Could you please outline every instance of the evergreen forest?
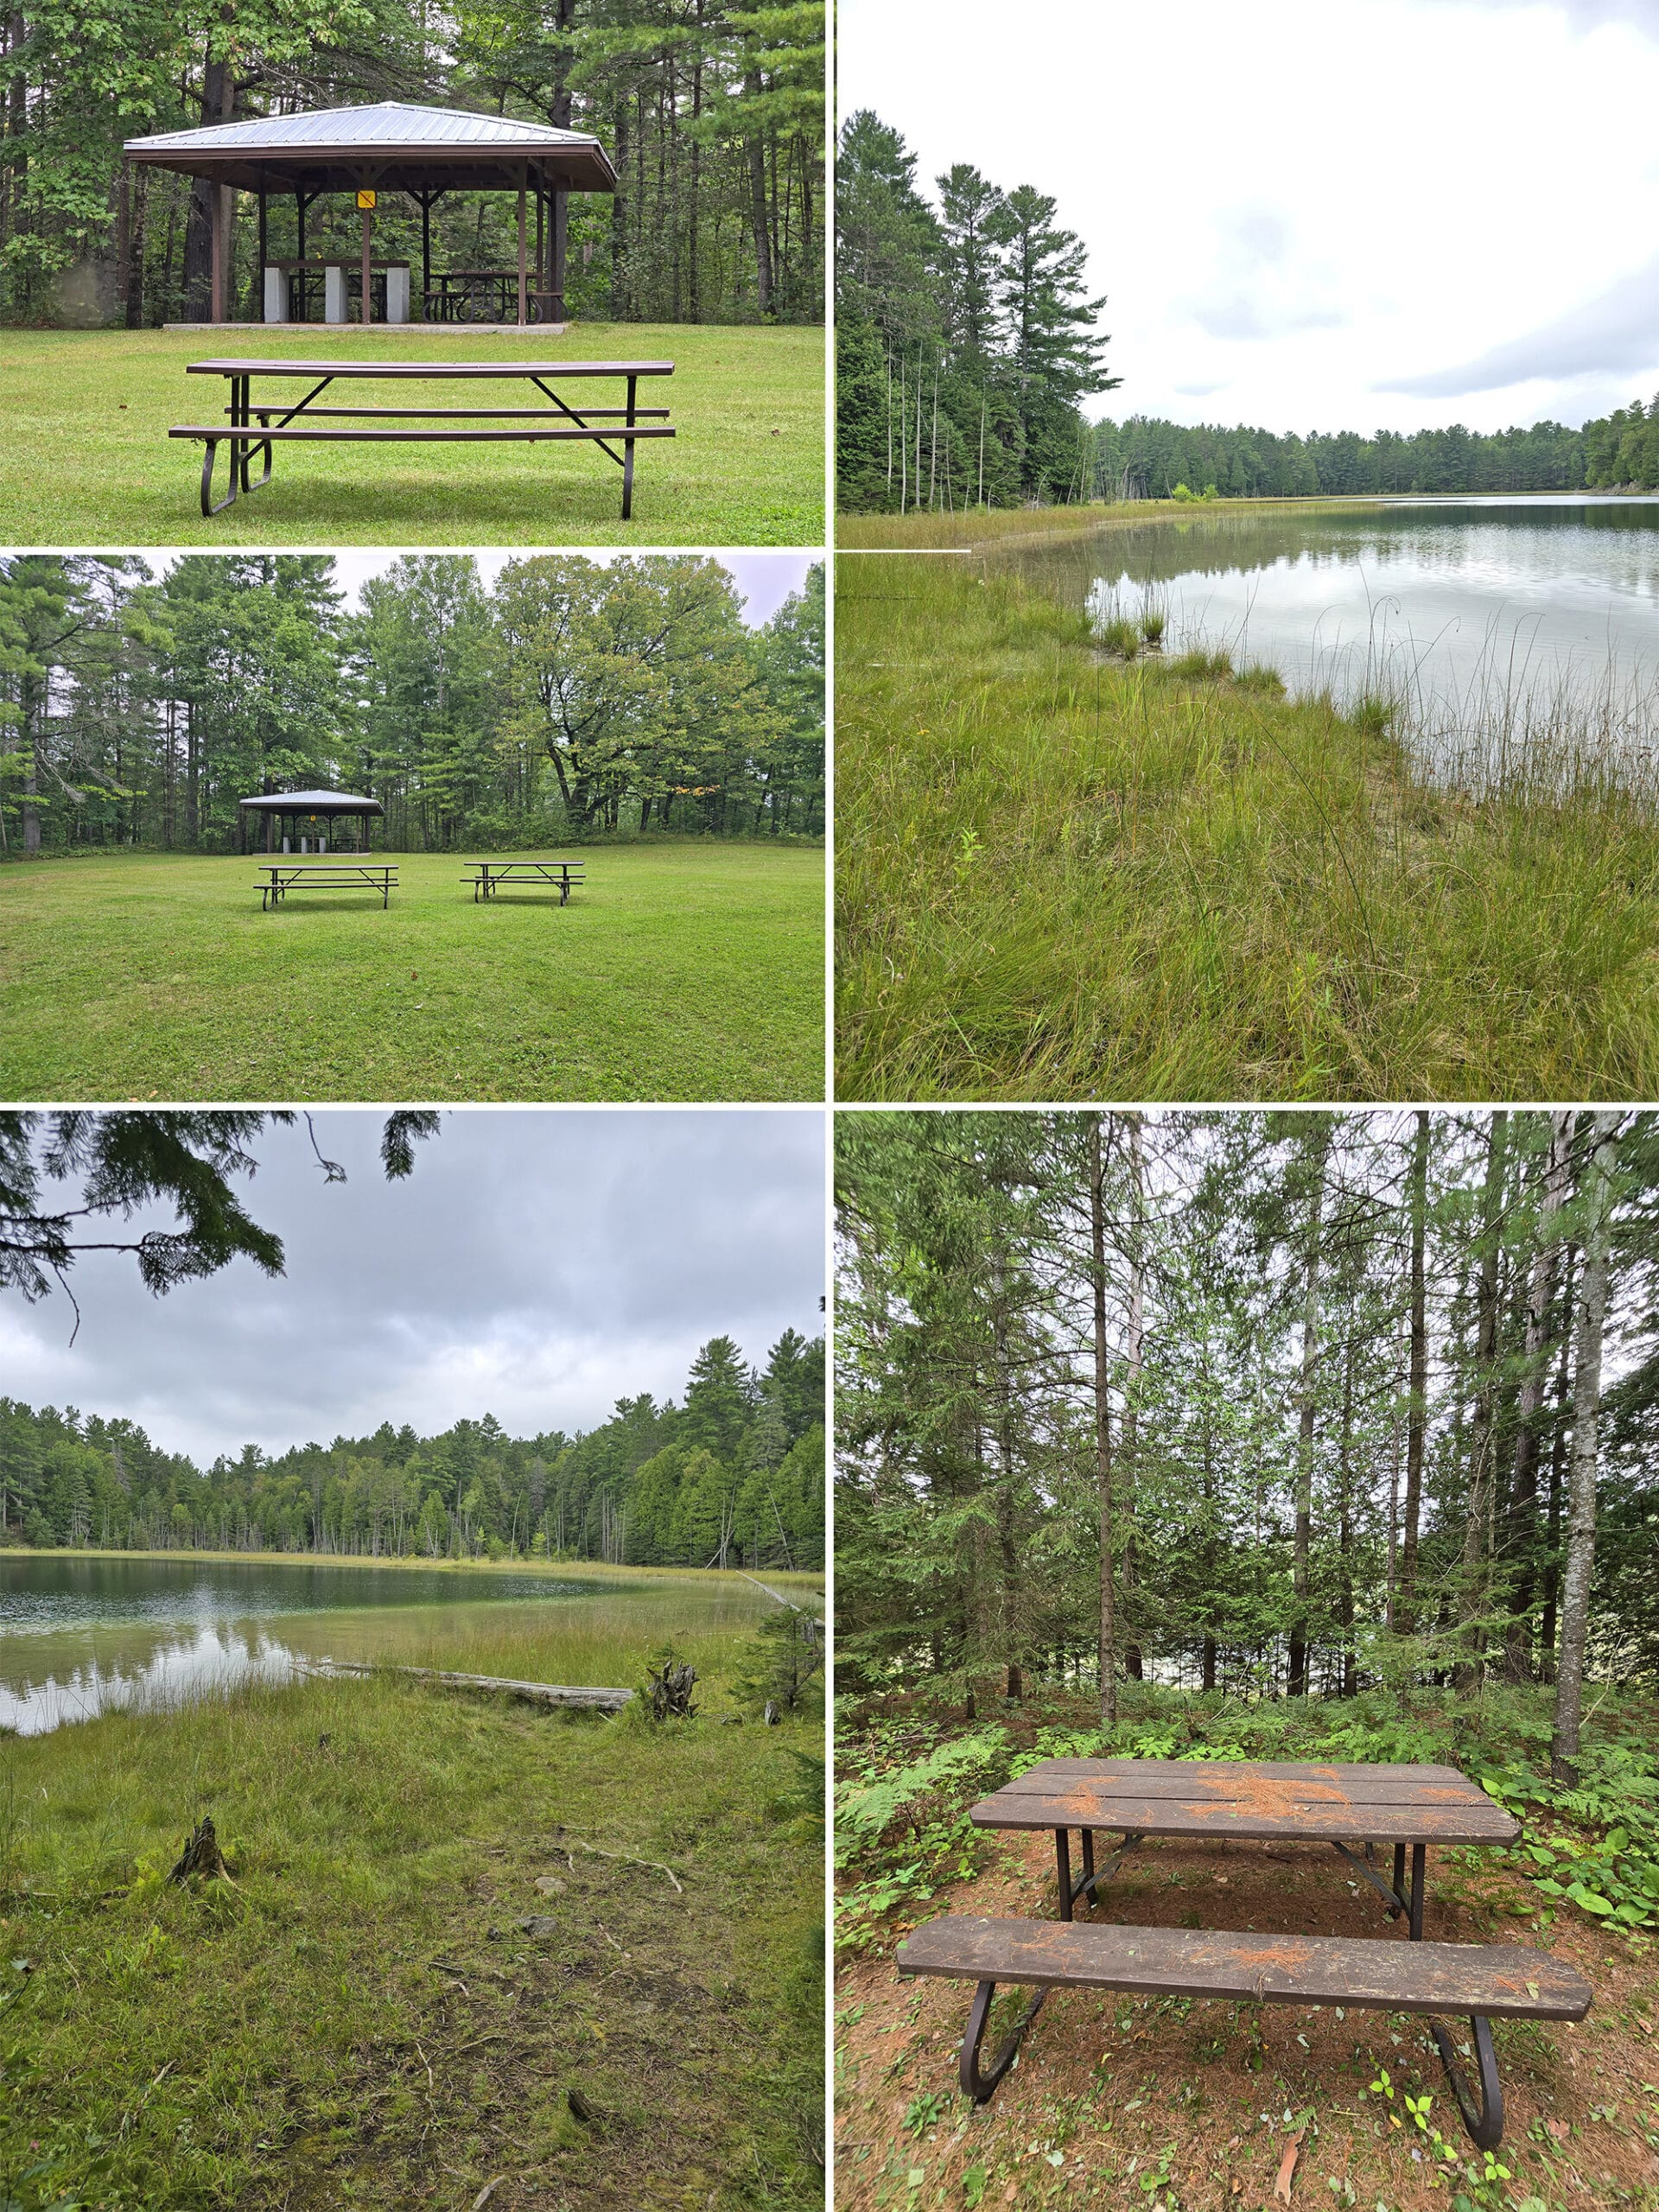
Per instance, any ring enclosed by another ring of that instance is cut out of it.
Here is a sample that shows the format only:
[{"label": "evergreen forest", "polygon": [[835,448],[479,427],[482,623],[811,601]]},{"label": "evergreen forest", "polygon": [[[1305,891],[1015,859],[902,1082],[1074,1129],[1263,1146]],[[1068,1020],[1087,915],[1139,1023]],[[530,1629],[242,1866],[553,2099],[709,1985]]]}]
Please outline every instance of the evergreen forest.
[{"label": "evergreen forest", "polygon": [[645,555],[601,564],[575,555],[534,555],[508,561],[488,585],[467,554],[404,555],[370,577],[349,609],[329,555],[181,555],[159,575],[137,555],[23,554],[0,560],[0,858],[126,845],[213,853],[236,849],[241,798],[322,786],[369,794],[385,804],[372,837],[394,850],[524,847],[617,835],[817,836],[823,830],[824,581],[819,566],[761,628],[746,627],[732,574],[712,557]]},{"label": "evergreen forest", "polygon": [[840,1683],[856,1697],[914,1690],[966,1704],[1079,1688],[1112,1719],[1121,1685],[1144,1682],[1240,1702],[1552,1685],[1559,1745],[1574,1757],[1585,1683],[1651,1685],[1659,1667],[1659,1488],[1652,1447],[1659,1394],[1659,1123],[1649,1113],[1376,1111],[861,1114],[840,1124],[837,1547]]},{"label": "evergreen forest", "polygon": [[204,1469],[155,1445],[135,1423],[0,1398],[0,1545],[93,1547],[101,1549],[260,1551],[406,1558],[590,1560],[620,1565],[822,1568],[824,1541],[823,1343],[787,1330],[770,1351],[764,1368],[750,1368],[730,1337],[714,1337],[695,1357],[680,1403],[643,1394],[619,1399],[613,1417],[587,1433],[512,1439],[493,1418],[464,1419],[432,1438],[386,1420],[373,1433],[268,1454],[252,1443]]},{"label": "evergreen forest", "polygon": [[850,117],[841,136],[837,171],[837,500],[843,512],[904,512],[1190,497],[1298,497],[1391,493],[1484,493],[1659,489],[1659,394],[1574,429],[1552,421],[1486,433],[1466,429],[1287,435],[1246,426],[1187,425],[1141,415],[1090,422],[1081,404],[1121,382],[1106,374],[1100,310],[1081,240],[1060,223],[1055,201],[1027,185],[1008,192],[969,165],[956,164],[925,194],[903,137],[867,110]]},{"label": "evergreen forest", "polygon": [[[432,10],[422,0],[113,1],[92,13],[74,0],[29,0],[5,16],[5,99],[0,136],[0,320],[147,326],[206,319],[210,307],[210,186],[169,172],[127,169],[120,152],[127,138],[245,118],[389,100],[457,108],[584,130],[600,137],[620,179],[616,194],[569,195],[567,308],[578,319],[690,322],[821,321],[823,299],[823,6],[814,0],[508,0],[505,7]],[[517,249],[513,195],[454,193],[432,208],[434,268],[507,266]],[[259,320],[255,196],[241,192],[232,200],[231,317]],[[355,252],[358,219],[346,196],[319,199],[306,221],[307,255]],[[376,215],[376,255],[420,260],[420,213],[412,198],[388,193]],[[296,255],[297,214],[291,197],[270,198],[269,251]]]}]

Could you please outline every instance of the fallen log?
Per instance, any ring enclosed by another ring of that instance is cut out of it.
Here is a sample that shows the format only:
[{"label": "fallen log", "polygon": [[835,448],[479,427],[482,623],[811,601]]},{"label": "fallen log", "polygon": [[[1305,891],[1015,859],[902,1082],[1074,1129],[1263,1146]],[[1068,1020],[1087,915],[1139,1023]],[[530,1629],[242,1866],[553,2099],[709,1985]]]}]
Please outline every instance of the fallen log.
[{"label": "fallen log", "polygon": [[432,1681],[448,1687],[504,1694],[550,1707],[594,1709],[613,1713],[621,1711],[636,1694],[632,1689],[593,1686],[560,1686],[410,1666],[396,1666],[382,1669],[368,1663],[329,1661],[327,1671],[364,1674],[390,1672]]}]

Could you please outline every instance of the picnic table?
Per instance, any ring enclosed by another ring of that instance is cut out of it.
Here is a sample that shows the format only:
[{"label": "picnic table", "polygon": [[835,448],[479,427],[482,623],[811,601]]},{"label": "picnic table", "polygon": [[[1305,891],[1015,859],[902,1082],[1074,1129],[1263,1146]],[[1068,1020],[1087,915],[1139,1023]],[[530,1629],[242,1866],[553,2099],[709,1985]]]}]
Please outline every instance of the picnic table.
[{"label": "picnic table", "polygon": [[378,891],[382,897],[383,909],[389,906],[389,891],[397,886],[397,863],[344,858],[274,860],[261,865],[257,874],[262,880],[262,911],[270,911],[283,901],[290,890],[316,888]]},{"label": "picnic table", "polygon": [[[1520,1834],[1519,1822],[1458,1770],[1441,1765],[1339,1764],[1194,1760],[1054,1759],[1033,1767],[972,1808],[969,1820],[984,1827],[1053,1830],[1061,1920],[1071,1919],[1074,1904],[1114,1874],[1125,1854],[1147,1836],[1215,1837],[1327,1842],[1382,1895],[1392,1917],[1406,1916],[1412,1941],[1422,1938],[1427,1845],[1506,1844]],[[1096,1870],[1093,1847],[1094,1831],[1121,1833],[1125,1840],[1107,1866]],[[1387,1881],[1376,1866],[1375,1846],[1394,1846],[1393,1881]],[[1074,1882],[1070,1869],[1070,1834],[1080,1832],[1083,1872]],[[1407,1850],[1411,1855],[1411,1884],[1404,1881]]]},{"label": "picnic table", "polygon": [[568,906],[571,887],[584,880],[584,864],[561,861],[481,861],[467,864],[477,872],[461,880],[473,885],[474,903],[493,899],[502,883],[545,881],[560,890],[560,906]]},{"label": "picnic table", "polygon": [[[219,376],[230,385],[226,423],[175,425],[168,435],[205,443],[200,503],[207,518],[271,480],[276,442],[529,442],[586,441],[595,444],[622,469],[622,519],[631,519],[635,443],[641,438],[673,438],[666,408],[640,408],[636,401],[639,380],[673,374],[672,361],[527,361],[503,362],[313,360],[216,358],[187,365],[189,374]],[[552,404],[547,406],[317,405],[320,397],[336,381],[486,383],[504,378],[530,382]],[[560,397],[550,379],[563,383],[604,378],[626,381],[626,407],[575,406]],[[308,379],[313,387],[297,400],[252,401],[254,378]],[[219,443],[229,444],[230,493],[215,505],[212,487]],[[250,461],[264,448],[264,474],[251,480]]]},{"label": "picnic table", "polygon": [[[977,1986],[958,2062],[963,2091],[982,2103],[992,2094],[1052,1987],[1079,1986],[1311,2005],[1325,2004],[1424,2014],[1465,2126],[1478,2145],[1492,2148],[1501,2138],[1504,2111],[1489,2024],[1491,2017],[1579,2020],[1593,1994],[1575,1967],[1529,1948],[1425,1942],[1426,1856],[1428,1845],[1506,1845],[1521,1834],[1519,1823],[1465,1775],[1446,1765],[1055,1758],[1034,1765],[971,1808],[976,1827],[1054,1833],[1058,1914],[1055,1922],[945,1916],[908,1935],[896,1956],[899,1973],[974,1980]],[[1077,1923],[1072,1916],[1079,1897],[1094,1900],[1128,1851],[1150,1836],[1328,1843],[1382,1897],[1390,1920],[1405,1920],[1407,1942]],[[1037,1993],[988,2068],[979,2051],[998,1981],[1034,1986]],[[1478,2080],[1478,2095],[1464,2075],[1441,2011],[1468,2015]],[[1106,1865],[1095,1864],[1094,1833],[1119,1834],[1123,1842]],[[1069,1844],[1074,1829],[1081,1837],[1082,1872],[1073,1879]],[[1393,1845],[1392,1880],[1377,1866],[1377,1846]]]}]

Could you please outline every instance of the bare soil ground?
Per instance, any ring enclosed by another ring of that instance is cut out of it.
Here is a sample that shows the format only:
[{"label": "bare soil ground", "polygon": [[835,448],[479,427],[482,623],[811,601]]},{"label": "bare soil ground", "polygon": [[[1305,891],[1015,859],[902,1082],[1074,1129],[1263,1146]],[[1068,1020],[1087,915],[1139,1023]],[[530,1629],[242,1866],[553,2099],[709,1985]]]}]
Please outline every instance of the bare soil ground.
[{"label": "bare soil ground", "polygon": [[[1646,1937],[1614,1937],[1572,1910],[1541,1925],[1535,1893],[1475,1850],[1429,1853],[1426,1934],[1442,1941],[1529,1942],[1575,1962],[1593,1984],[1596,2004],[1582,2024],[1493,2024],[1508,2119],[1497,2156],[1511,2178],[1490,2181],[1463,2128],[1426,2029],[1410,2016],[1056,1991],[993,2100],[976,2109],[957,2088],[957,2057],[972,1986],[898,1978],[890,1956],[907,1923],[895,1923],[889,1948],[844,1967],[837,1989],[837,2212],[968,2206],[1146,2206],[1148,2212],[1276,2212],[1284,2205],[1377,2212],[1493,2212],[1659,2205],[1659,1952]],[[1092,1917],[1145,1924],[1407,1940],[1385,1917],[1381,1902],[1328,1847],[1155,1840],[1129,1856]],[[1013,1834],[990,1839],[981,1872],[933,1897],[937,1912],[1054,1916],[1052,1839]],[[1460,2162],[1446,2169],[1402,2108],[1404,2094],[1433,2095],[1429,2116]],[[1001,1994],[985,2047],[994,2050],[1001,2017],[1027,1993]],[[1395,2101],[1370,2091],[1386,2068]]]}]

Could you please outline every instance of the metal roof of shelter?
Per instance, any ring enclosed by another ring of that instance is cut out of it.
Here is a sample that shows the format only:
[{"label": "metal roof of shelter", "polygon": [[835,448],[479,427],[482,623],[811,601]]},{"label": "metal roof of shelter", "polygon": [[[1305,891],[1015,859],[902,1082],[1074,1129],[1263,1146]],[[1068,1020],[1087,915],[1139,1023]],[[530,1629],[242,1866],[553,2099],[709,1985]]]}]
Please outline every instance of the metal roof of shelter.
[{"label": "metal roof of shelter", "polygon": [[311,791],[255,796],[240,800],[242,809],[267,812],[303,814],[349,813],[383,815],[385,811],[382,803],[370,797],[337,791]]},{"label": "metal roof of shelter", "polygon": [[613,192],[618,177],[599,139],[588,134],[515,118],[398,102],[384,102],[220,124],[136,138],[124,143],[128,159],[251,190],[343,191],[369,186],[388,190],[496,190],[518,188],[527,169],[545,183],[581,191]]}]

